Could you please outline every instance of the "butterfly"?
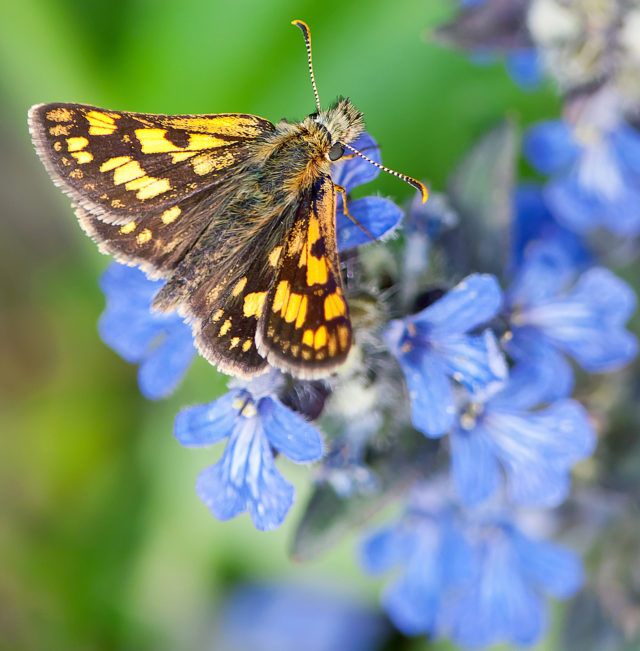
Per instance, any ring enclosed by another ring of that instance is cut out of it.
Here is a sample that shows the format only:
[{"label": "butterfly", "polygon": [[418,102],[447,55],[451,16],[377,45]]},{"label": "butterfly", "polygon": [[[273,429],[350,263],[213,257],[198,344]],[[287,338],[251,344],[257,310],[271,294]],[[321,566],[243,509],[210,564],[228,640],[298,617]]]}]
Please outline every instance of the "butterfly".
[{"label": "butterfly", "polygon": [[81,228],[97,242],[100,250],[127,264],[139,266],[149,277],[167,279],[152,305],[157,311],[176,311],[191,324],[198,352],[224,373],[246,378],[265,372],[271,365],[303,379],[325,377],[346,361],[354,339],[337,251],[336,206],[338,193],[342,193],[346,213],[346,192],[331,180],[331,164],[350,152],[414,185],[426,197],[426,190],[420,182],[383,167],[349,145],[364,131],[363,116],[348,99],[340,99],[325,112],[321,109],[312,66],[310,32],[305,22],[293,21],[304,36],[317,111],[299,123],[274,123],[250,114],[160,115],[108,110],[92,106],[68,103],[38,104],[29,110],[29,125],[35,148],[55,184],[72,198]]}]

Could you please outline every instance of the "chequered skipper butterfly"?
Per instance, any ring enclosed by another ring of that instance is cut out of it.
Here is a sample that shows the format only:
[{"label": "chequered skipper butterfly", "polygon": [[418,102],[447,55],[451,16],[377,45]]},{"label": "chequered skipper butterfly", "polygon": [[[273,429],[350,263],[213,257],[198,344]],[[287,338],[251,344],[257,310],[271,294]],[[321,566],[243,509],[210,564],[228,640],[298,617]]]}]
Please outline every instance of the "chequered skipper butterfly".
[{"label": "chequered skipper butterfly", "polygon": [[[274,366],[302,378],[324,377],[346,360],[352,343],[352,330],[337,253],[335,213],[337,193],[345,190],[331,181],[330,164],[343,156],[346,149],[382,168],[349,145],[365,130],[362,115],[347,99],[341,99],[325,112],[321,109],[312,68],[310,34],[304,21],[292,22],[303,31],[318,112],[298,123],[280,122],[277,126],[260,117],[244,114],[185,115],[171,116],[114,111],[71,103],[39,104],[29,110],[29,124],[35,147],[52,179],[72,198],[81,227],[97,242],[100,249],[124,263],[141,267],[150,278],[166,278],[166,283],[155,299],[153,308],[164,311],[176,310],[191,323],[199,352],[223,372],[249,378]],[[384,168],[415,186],[426,197],[426,188],[416,180]]]}]

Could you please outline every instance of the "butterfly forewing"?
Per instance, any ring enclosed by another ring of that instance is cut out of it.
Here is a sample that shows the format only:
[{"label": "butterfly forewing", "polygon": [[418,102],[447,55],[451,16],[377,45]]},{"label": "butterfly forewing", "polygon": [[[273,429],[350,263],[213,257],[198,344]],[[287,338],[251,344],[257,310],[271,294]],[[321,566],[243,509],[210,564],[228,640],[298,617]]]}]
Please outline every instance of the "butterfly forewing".
[{"label": "butterfly forewing", "polygon": [[159,214],[184,199],[205,189],[213,189],[229,180],[235,169],[247,159],[250,143],[275,129],[270,122],[256,116],[243,114],[189,115],[173,116],[111,111],[91,106],[58,103],[33,106],[29,113],[29,124],[37,151],[54,180],[84,210],[108,223],[124,225],[144,212],[152,211]]},{"label": "butterfly forewing", "polygon": [[288,231],[276,273],[267,296],[264,311],[259,323],[256,340],[259,352],[273,365],[302,377],[310,378],[324,376],[331,370],[344,362],[351,346],[352,333],[338,260],[335,215],[336,192],[330,176],[322,176],[315,181],[300,202],[293,227]]}]

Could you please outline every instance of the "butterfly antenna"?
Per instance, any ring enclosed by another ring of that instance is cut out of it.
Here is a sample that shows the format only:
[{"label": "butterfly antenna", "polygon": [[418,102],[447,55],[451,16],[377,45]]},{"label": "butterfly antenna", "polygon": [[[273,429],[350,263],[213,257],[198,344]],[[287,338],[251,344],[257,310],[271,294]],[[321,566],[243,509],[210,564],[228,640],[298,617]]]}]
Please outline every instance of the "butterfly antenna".
[{"label": "butterfly antenna", "polygon": [[320,103],[313,70],[312,63],[311,40],[309,27],[304,21],[298,20],[293,20],[292,24],[299,27],[303,34],[308,57],[309,70],[315,96],[316,104],[319,112],[323,111],[322,110]]},{"label": "butterfly antenna", "polygon": [[408,176],[390,169],[382,165],[371,159],[356,149],[347,144],[343,143],[345,147],[368,162],[380,169],[400,178],[421,192],[422,196],[422,203],[426,202],[428,197],[428,192],[426,187],[419,181]]}]

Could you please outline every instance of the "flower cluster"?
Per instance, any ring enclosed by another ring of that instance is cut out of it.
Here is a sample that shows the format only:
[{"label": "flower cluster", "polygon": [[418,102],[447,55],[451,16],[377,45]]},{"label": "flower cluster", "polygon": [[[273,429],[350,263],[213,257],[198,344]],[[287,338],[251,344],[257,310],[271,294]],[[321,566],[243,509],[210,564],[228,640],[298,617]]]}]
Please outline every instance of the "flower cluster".
[{"label": "flower cluster", "polygon": [[[346,367],[326,381],[305,381],[274,370],[249,382],[231,380],[228,393],[210,403],[183,409],[175,419],[175,436],[183,447],[209,446],[227,439],[221,460],[201,472],[196,483],[197,494],[217,519],[227,520],[247,511],[257,529],[268,531],[281,525],[294,502],[294,488],[275,467],[278,454],[300,465],[315,462],[315,488],[295,536],[294,555],[306,558],[322,545],[378,509],[374,503],[409,494],[403,518],[368,537],[361,550],[364,570],[378,574],[399,566],[399,573],[385,590],[381,603],[398,629],[405,633],[447,637],[463,647],[478,648],[501,642],[523,645],[535,643],[547,626],[547,596],[563,599],[575,594],[584,580],[581,564],[575,553],[527,532],[520,506],[548,513],[569,498],[573,468],[594,453],[602,412],[590,413],[592,391],[604,375],[625,367],[637,354],[637,338],[626,328],[637,302],[629,285],[610,270],[611,260],[596,231],[626,237],[640,233],[640,138],[627,114],[631,94],[622,95],[623,56],[598,88],[578,88],[580,76],[562,78],[562,88],[571,91],[563,120],[534,125],[524,138],[524,155],[547,182],[484,188],[477,204],[487,204],[499,193],[513,207],[509,225],[478,219],[473,225],[458,192],[483,185],[459,173],[448,196],[435,194],[427,206],[413,203],[400,230],[403,211],[388,199],[371,196],[349,201],[349,213],[377,239],[398,231],[385,245],[370,245],[366,232],[346,217],[341,198],[337,213],[338,246],[348,267],[347,293],[356,341]],[[139,271],[112,264],[102,279],[108,305],[99,327],[104,340],[129,361],[140,364],[139,383],[143,394],[156,399],[172,392],[195,355],[190,330],[178,317],[149,311],[161,281],[149,282]],[[504,53],[514,62],[519,56],[532,82],[532,61],[544,61],[552,75],[563,53],[571,61],[576,41],[559,36],[545,51],[540,16],[561,6],[552,0],[477,0],[463,2],[462,14],[442,34],[473,52]],[[374,179],[379,170],[362,159],[346,159],[333,164],[333,179],[350,193],[357,186]],[[497,154],[494,148],[475,152],[476,169],[491,169]],[[354,145],[380,163],[378,146],[367,133]],[[476,241],[509,242],[509,247],[476,247]],[[560,9],[583,16],[581,1]]]}]

